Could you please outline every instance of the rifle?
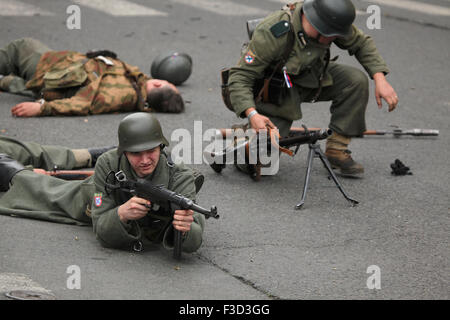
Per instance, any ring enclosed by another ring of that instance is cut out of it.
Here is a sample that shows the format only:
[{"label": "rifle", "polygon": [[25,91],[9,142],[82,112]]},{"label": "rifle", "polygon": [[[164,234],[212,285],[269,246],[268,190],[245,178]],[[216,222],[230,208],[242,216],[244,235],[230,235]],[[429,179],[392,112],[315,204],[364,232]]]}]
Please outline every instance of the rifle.
[{"label": "rifle", "polygon": [[[179,210],[192,210],[204,215],[207,218],[212,217],[218,220],[217,207],[213,205],[210,210],[208,210],[196,204],[194,201],[168,189],[161,185],[157,185],[148,180],[140,178],[136,180],[131,180],[127,178],[123,171],[115,172],[111,171],[106,177],[105,186],[105,190],[109,195],[111,191],[119,189],[125,192],[133,194],[135,196],[148,200],[152,203],[156,203],[162,207],[172,211]],[[181,232],[177,230],[174,230],[174,252],[173,254],[175,259],[180,259],[181,255],[181,249],[182,241]],[[109,183],[110,176],[114,176],[114,180],[118,183]]]},{"label": "rifle", "polygon": [[46,171],[42,169],[33,169],[33,171],[39,174],[42,174],[55,177],[60,179],[69,180],[84,180],[93,175],[95,171],[91,170],[85,170],[87,171],[79,170],[58,170]]},{"label": "rifle", "polygon": [[[273,145],[282,152],[283,152],[291,156],[295,155],[302,144],[313,144],[320,140],[326,139],[330,135],[332,134],[332,130],[328,129],[323,130],[319,129],[313,131],[308,129],[296,132],[292,132],[288,137],[282,138],[275,137],[274,131],[269,129],[270,139],[267,140],[266,145],[269,151],[272,144]],[[207,156],[213,158],[214,160],[210,165],[215,172],[220,173],[226,166],[226,159],[231,156],[235,157],[240,150],[245,150],[247,158],[250,152],[256,148],[260,148],[263,146],[259,140],[259,135],[254,135],[243,141],[233,143],[233,144],[218,152],[205,152]],[[220,135],[225,137],[232,133],[231,129],[220,129]],[[260,174],[260,165],[257,164],[257,173],[251,177],[255,180],[259,180]],[[293,152],[288,148],[295,147],[297,149]]]},{"label": "rifle", "polygon": [[[357,137],[362,138],[365,136],[371,136],[378,135],[376,136],[387,135],[392,135],[397,138],[408,135],[409,136],[439,136],[439,130],[433,129],[417,129],[419,128],[405,130],[398,128],[396,128],[391,131],[383,130],[368,130],[362,133],[362,135]],[[233,129],[218,129],[218,134],[225,138],[233,135]],[[289,135],[304,132],[305,128],[291,127]],[[308,128],[307,131],[318,131],[323,130],[320,128]]]},{"label": "rifle", "polygon": [[[308,144],[309,148],[308,163],[301,201],[296,205],[295,209],[301,209],[305,201],[307,191],[309,184],[310,174],[312,166],[312,160],[316,157],[320,159],[334,182],[345,198],[354,206],[360,202],[351,198],[344,190],[333,171],[329,162],[317,143],[320,140],[325,139],[332,134],[332,130],[328,129],[324,130],[320,129],[314,130],[310,130],[304,126],[299,130],[295,131],[291,131],[288,137],[282,138],[277,142],[272,133],[267,141],[267,146],[274,144],[281,151],[293,156],[298,152],[299,147],[303,144]],[[256,135],[256,143],[251,143],[255,136],[250,137],[250,139],[240,143],[235,140],[232,145],[217,153],[211,152],[206,155],[215,159],[210,165],[215,172],[220,173],[226,166],[225,161],[225,157],[231,155],[235,156],[239,150],[245,148],[246,156],[255,146],[260,147],[258,135]],[[260,172],[261,166],[258,160],[255,171],[250,173],[254,180],[258,181],[260,177]],[[219,137],[225,137],[233,130],[227,129],[218,130]],[[294,147],[297,149],[293,152],[287,148]]]}]

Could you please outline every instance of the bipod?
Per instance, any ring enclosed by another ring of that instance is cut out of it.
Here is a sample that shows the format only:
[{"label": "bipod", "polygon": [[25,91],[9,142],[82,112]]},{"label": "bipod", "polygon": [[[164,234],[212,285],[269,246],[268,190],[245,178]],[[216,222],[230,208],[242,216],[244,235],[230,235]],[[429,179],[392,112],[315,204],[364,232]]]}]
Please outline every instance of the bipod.
[{"label": "bipod", "polygon": [[354,206],[360,202],[349,197],[338,180],[336,175],[333,171],[329,162],[322,150],[321,151],[320,145],[315,142],[308,144],[309,148],[307,163],[308,163],[302,196],[301,201],[296,205],[295,209],[301,209],[305,202],[306,194],[309,184],[311,170],[312,166],[312,162],[313,158],[318,157],[320,159],[338,188],[346,199]]}]

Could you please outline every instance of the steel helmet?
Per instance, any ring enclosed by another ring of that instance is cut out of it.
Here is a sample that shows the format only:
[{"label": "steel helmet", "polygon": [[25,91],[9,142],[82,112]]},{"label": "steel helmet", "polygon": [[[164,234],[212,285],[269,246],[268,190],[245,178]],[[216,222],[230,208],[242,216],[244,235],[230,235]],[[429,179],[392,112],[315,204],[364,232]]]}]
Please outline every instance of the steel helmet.
[{"label": "steel helmet", "polygon": [[342,37],[349,36],[352,30],[351,25],[355,19],[356,13],[353,3],[349,0],[305,0],[302,8],[306,17],[313,27],[322,35],[326,37],[338,36]]},{"label": "steel helmet", "polygon": [[160,145],[168,146],[169,144],[167,140],[164,136],[159,122],[153,114],[142,112],[138,112],[129,115],[122,119],[119,125],[118,132],[119,145],[117,151],[118,155],[121,156],[124,151],[133,152],[139,152],[152,149]]},{"label": "steel helmet", "polygon": [[188,54],[175,51],[171,51],[165,54],[161,54],[156,57],[152,63],[150,72],[153,78],[165,80],[170,82],[175,85],[179,85],[188,79],[192,72],[192,58]]}]

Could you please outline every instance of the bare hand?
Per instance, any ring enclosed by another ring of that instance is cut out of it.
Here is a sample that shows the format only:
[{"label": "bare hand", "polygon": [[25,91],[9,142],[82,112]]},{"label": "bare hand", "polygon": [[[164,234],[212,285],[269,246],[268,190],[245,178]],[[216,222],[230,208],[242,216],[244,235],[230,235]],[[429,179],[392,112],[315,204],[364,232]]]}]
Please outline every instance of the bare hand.
[{"label": "bare hand", "polygon": [[276,126],[271,122],[269,118],[260,114],[256,114],[251,117],[250,122],[251,127],[257,132],[259,132],[259,130],[266,130],[268,127],[272,129],[276,129]]},{"label": "bare hand", "polygon": [[385,75],[377,77],[374,76],[375,84],[375,95],[376,99],[379,109],[383,108],[382,107],[382,97],[388,104],[388,110],[389,112],[393,111],[396,107],[398,103],[399,100],[397,95],[395,91],[391,85],[387,82],[384,76]]},{"label": "bare hand", "polygon": [[41,104],[38,102],[24,102],[19,104],[18,104],[11,109],[12,116],[13,115],[19,117],[31,117],[40,115],[41,111]]},{"label": "bare hand", "polygon": [[148,213],[150,206],[151,202],[145,199],[134,196],[118,208],[118,213],[119,217],[122,222],[126,222],[129,220],[137,220],[142,218]]},{"label": "bare hand", "polygon": [[172,223],[174,228],[182,232],[187,232],[190,230],[192,222],[194,221],[193,216],[193,211],[191,210],[175,210],[174,215],[174,219]]}]

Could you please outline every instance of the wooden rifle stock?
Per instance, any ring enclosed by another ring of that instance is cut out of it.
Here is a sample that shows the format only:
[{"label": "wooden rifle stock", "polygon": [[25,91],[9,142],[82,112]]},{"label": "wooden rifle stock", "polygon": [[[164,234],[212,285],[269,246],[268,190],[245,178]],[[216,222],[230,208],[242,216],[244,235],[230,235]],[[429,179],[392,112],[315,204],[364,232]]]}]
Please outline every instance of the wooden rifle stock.
[{"label": "wooden rifle stock", "polygon": [[91,170],[62,170],[46,171],[42,169],[34,169],[33,171],[39,174],[43,174],[46,175],[51,176],[65,180],[84,180],[93,175],[95,171]]}]

